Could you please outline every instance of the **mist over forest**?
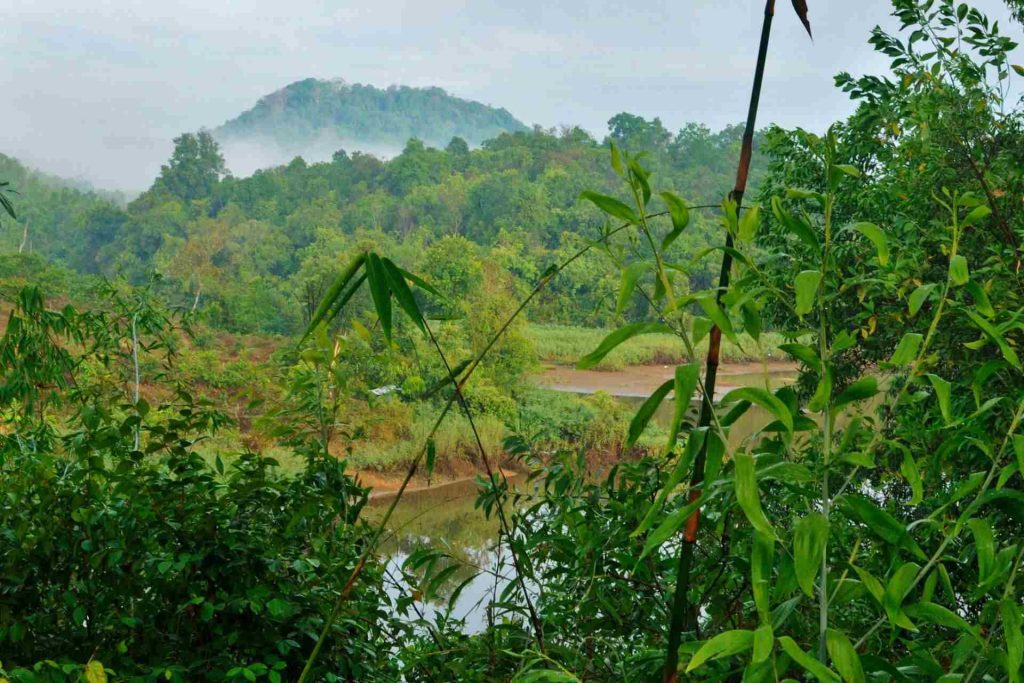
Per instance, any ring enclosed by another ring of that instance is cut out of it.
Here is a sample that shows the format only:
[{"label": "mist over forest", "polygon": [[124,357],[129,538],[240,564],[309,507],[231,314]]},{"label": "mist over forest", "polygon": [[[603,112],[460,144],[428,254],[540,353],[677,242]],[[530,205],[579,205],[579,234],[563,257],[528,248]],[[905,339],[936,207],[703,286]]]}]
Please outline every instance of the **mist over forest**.
[{"label": "mist over forest", "polygon": [[1018,586],[1024,554],[1024,70],[1021,0],[915,0],[653,3],[639,7],[394,3],[228,7],[182,3],[88,8],[49,0],[13,10],[0,40],[10,58],[0,130],[0,683],[143,681],[540,681],[950,682],[1024,681],[1024,599]]}]

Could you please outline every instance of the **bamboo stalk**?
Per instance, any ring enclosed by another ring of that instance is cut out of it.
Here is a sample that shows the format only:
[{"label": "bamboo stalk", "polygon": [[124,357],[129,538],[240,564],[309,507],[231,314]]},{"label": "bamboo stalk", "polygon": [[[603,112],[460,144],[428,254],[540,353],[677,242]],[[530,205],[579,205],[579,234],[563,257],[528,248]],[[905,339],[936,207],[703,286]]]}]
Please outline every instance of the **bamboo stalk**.
[{"label": "bamboo stalk", "polygon": [[[674,683],[678,680],[678,651],[684,629],[696,630],[696,605],[690,605],[688,594],[690,588],[694,549],[699,528],[700,512],[698,507],[687,520],[679,555],[676,585],[673,599],[663,682]],[[766,0],[759,49],[735,184],[729,198],[735,202],[739,212],[746,189],[752,153],[752,145],[772,23],[776,0]],[[705,388],[699,416],[699,427],[707,427],[710,423],[714,406],[714,394],[720,355],[721,331],[716,325],[710,331],[704,383]],[[732,264],[731,250],[734,245],[732,234],[728,234],[723,255],[716,298],[720,304],[723,293],[728,289]],[[701,487],[707,454],[706,440],[694,461],[689,500],[696,501],[701,497]]]}]

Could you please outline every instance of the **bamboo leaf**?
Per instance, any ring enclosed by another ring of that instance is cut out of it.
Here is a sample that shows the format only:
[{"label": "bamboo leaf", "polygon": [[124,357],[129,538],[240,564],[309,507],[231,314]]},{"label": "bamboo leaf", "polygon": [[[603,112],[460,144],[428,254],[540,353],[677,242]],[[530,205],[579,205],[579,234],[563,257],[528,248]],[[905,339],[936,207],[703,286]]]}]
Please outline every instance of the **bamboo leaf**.
[{"label": "bamboo leaf", "polygon": [[864,524],[878,536],[890,544],[907,550],[921,559],[926,559],[922,550],[911,537],[904,524],[888,513],[880,508],[871,500],[863,496],[848,494],[840,499],[843,505],[849,510],[850,516]]},{"label": "bamboo leaf", "polygon": [[384,269],[390,289],[394,295],[395,299],[406,314],[420,330],[423,334],[427,333],[425,322],[413,295],[401,270],[389,259],[381,257],[380,261]]},{"label": "bamboo leaf", "polygon": [[967,260],[963,255],[957,254],[950,260],[949,269],[949,276],[952,282],[956,285],[965,285],[970,279],[968,264]]},{"label": "bamboo leaf", "polygon": [[808,16],[808,8],[806,0],[792,0],[793,7],[810,38],[813,38],[811,27]]},{"label": "bamboo leaf", "polygon": [[659,333],[671,333],[671,329],[663,323],[646,322],[644,323],[635,323],[624,326],[606,336],[594,351],[582,358],[577,364],[577,369],[587,369],[596,365],[612,351],[627,340],[640,335]]},{"label": "bamboo leaf", "polygon": [[925,302],[937,286],[933,283],[921,285],[915,289],[908,299],[908,312],[911,317],[915,316]]},{"label": "bamboo leaf", "polygon": [[890,578],[885,588],[882,603],[890,622],[895,625],[913,631],[917,631],[916,627],[902,609],[902,605],[920,569],[918,565],[908,561],[899,567]]},{"label": "bamboo leaf", "polygon": [[619,200],[612,197],[589,191],[583,191],[580,196],[583,199],[589,200],[605,213],[625,221],[632,224],[638,224],[640,221],[635,211]]},{"label": "bamboo leaf", "polygon": [[867,222],[858,222],[851,227],[866,237],[874,244],[880,265],[886,265],[889,260],[889,254],[887,238],[884,232],[877,225]]},{"label": "bamboo leaf", "polygon": [[923,484],[918,466],[910,450],[906,449],[904,455],[900,469],[901,473],[910,486],[912,491],[912,496],[908,503],[910,505],[919,505],[923,498]]},{"label": "bamboo leaf", "polygon": [[995,542],[991,527],[986,520],[979,518],[972,518],[967,523],[975,540],[975,549],[978,565],[979,583],[984,583],[988,580],[995,568]]},{"label": "bamboo leaf", "polygon": [[833,672],[813,657],[804,652],[794,640],[787,636],[781,636],[778,640],[784,652],[792,659],[809,673],[822,683],[841,683],[841,679]]},{"label": "bamboo leaf", "polygon": [[977,630],[957,614],[939,604],[924,601],[903,608],[907,615],[916,619],[948,628],[959,630],[971,636],[976,640],[980,642],[980,636]]},{"label": "bamboo leaf", "polygon": [[752,646],[752,662],[757,663],[767,660],[773,650],[774,644],[774,633],[770,622],[765,622],[755,630]]},{"label": "bamboo leaf", "polygon": [[788,343],[779,345],[779,349],[805,364],[812,369],[820,372],[821,368],[821,361],[816,351],[809,346],[804,344],[794,343]]},{"label": "bamboo leaf", "polygon": [[739,222],[738,233],[739,240],[748,241],[753,240],[760,224],[760,205],[755,205],[746,210]]},{"label": "bamboo leaf", "polygon": [[763,511],[760,501],[760,494],[756,481],[754,460],[750,454],[738,452],[734,456],[735,478],[735,492],[738,504],[753,527],[758,531],[773,540],[777,539],[773,528]]},{"label": "bamboo leaf", "polygon": [[796,312],[801,317],[812,310],[815,298],[822,276],[818,270],[806,270],[801,272],[796,276],[794,284],[796,295]]},{"label": "bamboo leaf", "polygon": [[688,438],[685,451],[677,461],[664,486],[659,492],[654,502],[649,509],[637,529],[631,533],[631,537],[635,537],[646,532],[651,526],[657,515],[661,510],[668,496],[683,480],[695,458],[696,454],[703,445],[708,431],[708,427],[702,427],[691,432]]},{"label": "bamboo leaf", "polygon": [[619,291],[616,308],[616,315],[621,315],[628,305],[633,295],[638,280],[650,267],[649,263],[645,261],[639,261],[631,264],[622,271]]},{"label": "bamboo leaf", "polygon": [[820,243],[811,226],[801,218],[794,216],[783,208],[781,201],[778,197],[773,197],[771,201],[773,214],[778,221],[791,233],[815,252],[820,251]]},{"label": "bamboo leaf", "polygon": [[688,673],[699,667],[706,662],[741,653],[751,649],[754,639],[754,634],[751,630],[737,629],[719,634],[704,643],[694,655],[687,666],[686,671]]},{"label": "bamboo leaf", "polygon": [[997,344],[1005,360],[1015,367],[1021,370],[1021,363],[1015,351],[1008,343],[1003,335],[990,323],[972,311],[970,310],[963,311],[980,330]]},{"label": "bamboo leaf", "polygon": [[813,597],[815,593],[815,583],[827,545],[829,526],[825,516],[818,512],[812,512],[798,521],[795,527],[793,546],[795,574],[799,585],[806,595]]},{"label": "bamboo leaf", "polygon": [[877,392],[877,380],[873,377],[869,376],[861,379],[847,387],[835,400],[833,407],[836,410],[848,404],[865,400],[874,396]]},{"label": "bamboo leaf", "polygon": [[642,552],[637,561],[637,565],[651,552],[659,547],[677,532],[682,525],[688,520],[691,515],[698,511],[703,502],[707,500],[708,496],[702,496],[691,501],[671,514],[649,535]]},{"label": "bamboo leaf", "polygon": [[971,281],[964,285],[974,300],[976,309],[986,317],[991,318],[995,317],[996,313],[986,292],[978,283]]},{"label": "bamboo leaf", "polygon": [[893,353],[888,363],[896,367],[903,367],[912,363],[917,356],[918,351],[921,345],[923,338],[921,334],[912,332],[904,334]]},{"label": "bamboo leaf", "polygon": [[668,380],[660,386],[644,401],[631,421],[629,427],[626,448],[632,448],[650,421],[654,414],[664,401],[668,393],[674,387],[674,380]]},{"label": "bamboo leaf", "polygon": [[719,306],[714,295],[708,295],[698,299],[698,302],[708,317],[712,322],[729,340],[738,345],[739,343],[729,318]]},{"label": "bamboo leaf", "polygon": [[1000,611],[1003,622],[1003,627],[1007,649],[1006,667],[1011,683],[1022,683],[1021,668],[1024,663],[1024,634],[1022,634],[1022,627],[1021,608],[1015,601],[1007,599],[1002,601],[1000,605]]},{"label": "bamboo leaf", "polygon": [[674,411],[671,424],[667,452],[671,453],[675,446],[678,437],[678,433],[686,414],[690,408],[692,398],[699,382],[701,366],[697,361],[689,364],[676,366],[674,381]]},{"label": "bamboo leaf", "polygon": [[851,642],[844,632],[829,628],[826,632],[826,646],[833,663],[845,683],[865,683],[865,676],[860,658]]},{"label": "bamboo leaf", "polygon": [[342,293],[363,266],[366,258],[366,253],[360,253],[352,260],[346,268],[334,281],[328,289],[312,316],[300,342],[300,345],[325,318],[330,310],[334,307]]},{"label": "bamboo leaf", "polygon": [[674,194],[668,191],[659,193],[668,208],[672,223],[672,231],[662,240],[662,251],[667,250],[672,243],[680,236],[689,223],[689,209],[686,203],[680,198]]},{"label": "bamboo leaf", "polygon": [[373,303],[385,338],[390,342],[392,338],[392,325],[391,292],[385,271],[380,259],[376,254],[371,252],[367,255],[366,266],[367,278]]},{"label": "bamboo leaf", "polygon": [[757,387],[742,387],[730,391],[722,398],[721,403],[727,405],[739,401],[747,401],[759,405],[767,410],[785,426],[788,432],[792,432],[794,427],[793,416],[786,404],[776,396],[764,389]]},{"label": "bamboo leaf", "polygon": [[945,424],[950,424],[951,420],[951,383],[934,374],[930,373],[926,375],[934,389]]},{"label": "bamboo leaf", "polygon": [[962,226],[967,226],[974,225],[990,215],[992,211],[990,207],[985,205],[979,205],[970,211],[964,218],[962,222]]}]

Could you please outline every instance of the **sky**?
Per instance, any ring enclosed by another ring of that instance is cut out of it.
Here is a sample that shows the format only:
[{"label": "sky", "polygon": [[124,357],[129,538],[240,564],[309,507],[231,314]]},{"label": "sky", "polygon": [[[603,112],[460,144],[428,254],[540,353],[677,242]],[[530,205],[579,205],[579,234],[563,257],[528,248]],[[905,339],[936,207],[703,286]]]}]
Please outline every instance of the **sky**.
[{"label": "sky", "polygon": [[[346,0],[134,0],[35,0],[9,4],[0,23],[0,151],[48,173],[87,181],[100,188],[136,191],[147,188],[170,153],[174,135],[220,124],[252,106],[263,95],[308,76],[376,85],[439,86],[458,96],[504,107],[528,125],[582,125],[600,139],[611,116],[622,111],[658,118],[672,131],[693,120],[717,128],[744,119],[763,12],[761,0],[642,0],[633,3],[598,0]],[[850,100],[832,84],[835,73],[884,73],[888,60],[874,53],[866,41],[874,25],[893,27],[889,0],[808,0],[815,39],[809,41],[787,0],[779,0],[758,123],[821,129],[852,111]],[[1002,20],[1007,14],[1000,0],[975,0],[974,5]],[[1019,26],[1004,20],[1004,31],[1024,44]]]}]

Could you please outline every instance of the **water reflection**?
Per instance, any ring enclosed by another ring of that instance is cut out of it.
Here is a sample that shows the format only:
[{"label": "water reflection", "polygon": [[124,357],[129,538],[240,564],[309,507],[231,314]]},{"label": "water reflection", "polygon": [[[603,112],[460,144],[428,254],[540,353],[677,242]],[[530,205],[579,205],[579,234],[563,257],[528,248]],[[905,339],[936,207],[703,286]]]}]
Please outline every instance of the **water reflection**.
[{"label": "water reflection", "polygon": [[[446,552],[458,566],[437,593],[441,596],[433,601],[416,601],[419,615],[430,622],[440,613],[465,622],[463,630],[468,633],[482,632],[486,627],[488,615],[486,608],[511,580],[512,566],[496,547],[498,524],[493,516],[489,519],[474,505],[478,494],[477,481],[470,479],[436,487],[406,492],[389,521],[389,535],[381,549],[387,560],[386,569],[392,580],[387,592],[393,601],[408,594],[418,595],[419,586],[406,583],[402,566],[414,552],[424,547]],[[795,371],[733,374],[723,375],[723,382],[730,386],[757,386],[774,389],[795,380]],[[764,410],[754,406],[731,427],[729,437],[737,445],[771,420]],[[366,512],[370,519],[381,518],[391,500],[387,494],[373,498]],[[670,424],[674,408],[672,400],[667,400],[655,414],[655,421],[664,428]],[[451,592],[464,583],[455,605],[449,604]],[[619,397],[624,402],[637,405],[643,401],[643,397]],[[509,478],[512,485],[525,486],[525,475]]]}]

